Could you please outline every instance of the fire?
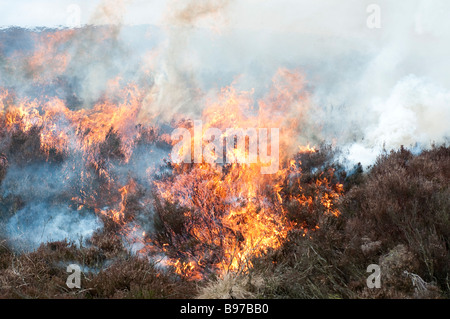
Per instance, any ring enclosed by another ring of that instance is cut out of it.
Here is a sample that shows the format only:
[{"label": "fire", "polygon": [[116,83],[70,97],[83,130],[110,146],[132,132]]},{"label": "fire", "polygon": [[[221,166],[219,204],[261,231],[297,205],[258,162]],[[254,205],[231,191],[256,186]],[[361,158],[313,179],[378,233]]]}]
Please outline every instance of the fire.
[{"label": "fire", "polygon": [[299,146],[298,148],[300,153],[315,153],[317,151],[315,147],[311,147],[309,144],[305,146]]},{"label": "fire", "polygon": [[[302,115],[308,110],[309,98],[303,87],[303,78],[299,72],[280,69],[275,76],[269,94],[258,101],[254,100],[253,91],[239,92],[232,86],[222,89],[217,98],[207,101],[201,116],[203,135],[209,128],[217,128],[223,132],[219,138],[226,139],[226,128],[280,128],[279,158],[280,169],[274,174],[261,174],[261,169],[268,163],[207,163],[203,157],[197,164],[170,163],[171,174],[147,181],[154,188],[152,194],[139,195],[139,182],[131,177],[126,184],[112,172],[114,167],[128,163],[142,134],[140,124],[151,125],[155,123],[140,123],[145,94],[136,83],[123,83],[120,77],[110,80],[108,94],[89,108],[71,109],[59,97],[47,97],[39,99],[18,98],[15,93],[0,88],[0,134],[12,136],[18,132],[26,133],[35,128],[40,140],[40,149],[50,161],[50,154],[77,155],[83,159],[83,165],[77,177],[81,186],[70,199],[77,210],[92,210],[116,226],[117,234],[135,245],[139,254],[149,257],[164,255],[164,264],[174,268],[177,274],[197,280],[210,273],[244,272],[252,267],[252,259],[281,246],[293,228],[303,229],[303,236],[319,229],[318,225],[308,227],[290,218],[287,203],[295,202],[300,207],[312,207],[315,203],[312,195],[306,195],[300,182],[301,163],[293,158],[296,153],[316,153],[316,147],[301,144]],[[49,37],[41,51],[28,59],[29,66],[39,74],[38,66],[52,58],[56,61],[51,72],[58,73],[65,69],[70,58],[55,49],[70,33]],[[335,204],[343,190],[341,185],[332,185],[326,177],[316,180],[317,197],[326,213],[338,217],[340,213]],[[140,208],[155,207],[159,225],[164,230],[159,234],[143,228],[130,211],[131,206]],[[239,158],[247,156],[246,152],[236,148],[226,155]],[[294,185],[295,190],[290,197],[285,195],[286,185]],[[192,130],[191,120],[177,123]],[[99,182],[97,190],[86,184],[93,180]],[[138,203],[130,204],[131,198],[143,196]],[[109,141],[118,148],[111,150],[104,144]],[[268,140],[266,146],[269,150],[275,141]],[[167,134],[159,137],[162,142],[167,139]],[[205,148],[205,142],[201,142],[200,149]]]},{"label": "fire", "polygon": [[[290,130],[297,127],[279,113],[269,113],[269,109],[289,108],[291,102],[296,107],[305,107],[297,99],[302,95],[294,93],[302,88],[283,85],[277,93],[273,91],[269,97],[275,104],[271,105],[266,101],[259,101],[260,109],[254,110],[250,92],[237,93],[232,87],[223,90],[218,102],[211,103],[203,112],[203,130],[213,127],[258,127],[262,125],[288,123],[283,133],[288,139],[283,140],[280,151],[284,163],[289,163],[275,174],[265,175],[260,173],[261,163],[231,164],[221,165],[202,162],[193,166],[185,164],[174,164],[174,175],[166,180],[155,182],[161,200],[184,208],[183,216],[187,224],[183,234],[171,234],[171,241],[181,241],[186,237],[192,240],[193,251],[185,254],[185,260],[180,263],[176,257],[178,250],[173,257],[176,261],[172,263],[178,273],[197,277],[212,271],[219,273],[247,271],[252,265],[252,258],[259,256],[270,249],[280,248],[288,233],[298,224],[289,220],[287,210],[283,204],[282,181],[301,174],[300,163],[293,160],[288,161],[291,139],[296,134]],[[342,190],[340,185],[334,190],[327,179],[323,178],[316,182],[318,189],[323,188],[327,190],[321,195],[321,204],[327,212],[337,217],[340,212],[333,207]],[[304,206],[313,205],[313,198],[304,196],[300,187],[298,197],[292,199]],[[299,147],[299,153],[314,153],[317,149],[308,145]],[[298,76],[289,74],[288,80],[299,86]],[[286,76],[286,70],[276,76]],[[315,224],[311,232],[316,230],[320,227]],[[300,226],[306,235],[308,229]],[[163,243],[164,247],[171,245]],[[170,258],[170,252],[166,250]]]},{"label": "fire", "polygon": [[[62,153],[82,149],[93,163],[95,154],[91,151],[98,151],[97,146],[105,140],[113,127],[118,133],[122,140],[122,150],[128,158],[131,154],[132,142],[138,134],[135,121],[141,106],[138,88],[134,85],[129,85],[122,91],[123,101],[117,104],[107,101],[95,105],[92,109],[70,110],[61,99],[55,98],[43,103],[37,100],[29,101],[25,99],[16,104],[8,104],[7,108],[2,102],[1,114],[4,119],[6,129],[10,131],[18,131],[27,132],[33,127],[38,127],[40,131],[41,148],[48,153],[52,149]],[[9,95],[8,91],[4,90],[0,98],[4,101]]]},{"label": "fire", "polygon": [[[119,209],[104,210],[99,211],[104,215],[110,218],[116,223],[122,225],[126,224],[125,223],[125,212],[128,194],[135,191],[136,185],[134,181],[131,181],[129,184],[119,189],[120,194],[121,196],[121,200],[119,204]],[[143,236],[145,236],[144,233]]]}]

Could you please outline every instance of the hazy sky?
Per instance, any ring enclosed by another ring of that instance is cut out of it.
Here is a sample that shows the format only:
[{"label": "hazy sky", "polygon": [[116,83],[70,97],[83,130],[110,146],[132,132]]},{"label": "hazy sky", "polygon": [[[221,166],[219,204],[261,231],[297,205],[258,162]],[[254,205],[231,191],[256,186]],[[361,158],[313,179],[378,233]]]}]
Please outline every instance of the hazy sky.
[{"label": "hazy sky", "polygon": [[103,6],[106,11],[111,10],[121,4],[121,8],[115,13],[120,15],[124,24],[163,24],[167,16],[176,7],[187,3],[198,7],[211,3],[217,3],[226,4],[226,8],[222,5],[220,17],[214,16],[208,23],[226,23],[230,26],[240,28],[283,30],[302,32],[345,34],[349,36],[367,31],[365,27],[368,16],[367,7],[371,4],[379,5],[384,29],[390,25],[408,21],[417,32],[441,32],[449,27],[450,2],[446,0],[410,0],[406,1],[384,0],[346,0],[342,1],[330,0],[195,0],[114,0],[104,1],[82,0],[0,0],[0,26],[21,26],[25,27],[44,26],[50,27],[67,25],[74,14],[74,4],[79,10],[80,24],[95,23],[93,16],[99,6]]},{"label": "hazy sky", "polygon": [[[0,0],[0,26],[20,26],[25,27],[44,26],[49,27],[62,26],[66,26],[70,17],[73,12],[73,5],[79,6],[81,24],[85,24],[89,22],[96,8],[102,3],[108,3],[107,1],[91,0],[16,0],[14,1]],[[136,0],[127,2],[131,3],[126,6],[125,19],[125,24],[158,24],[160,20],[166,4],[166,0]],[[114,1],[109,2],[114,3]]]}]

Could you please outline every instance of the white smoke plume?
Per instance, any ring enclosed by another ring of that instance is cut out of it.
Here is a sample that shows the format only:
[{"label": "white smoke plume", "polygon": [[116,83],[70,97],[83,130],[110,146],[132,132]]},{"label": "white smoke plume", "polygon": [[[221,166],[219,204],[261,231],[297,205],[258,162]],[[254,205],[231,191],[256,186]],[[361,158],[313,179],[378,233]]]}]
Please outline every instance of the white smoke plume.
[{"label": "white smoke plume", "polygon": [[[450,136],[450,100],[450,81],[447,75],[450,70],[446,58],[450,52],[450,24],[446,16],[450,6],[447,1],[410,1],[401,3],[392,1],[282,1],[241,1],[237,2],[209,1],[209,8],[185,0],[179,11],[170,2],[167,9],[170,13],[169,25],[176,25],[179,33],[169,33],[169,59],[163,61],[172,68],[167,77],[173,91],[189,97],[180,102],[172,100],[166,104],[176,110],[194,108],[195,104],[190,95],[173,88],[184,88],[187,92],[200,87],[203,93],[234,82],[237,87],[255,90],[255,95],[264,94],[271,78],[278,68],[285,67],[298,70],[305,75],[308,90],[314,101],[307,120],[319,128],[306,137],[315,143],[320,140],[331,141],[348,151],[348,159],[353,163],[371,164],[383,149],[394,149],[401,146],[427,148],[433,143],[439,144],[447,142]],[[369,23],[375,13],[379,13],[379,25],[374,28]],[[371,11],[374,5],[379,11]],[[180,74],[189,75],[183,78]]]},{"label": "white smoke plume", "polygon": [[7,223],[6,233],[13,246],[17,249],[29,251],[38,248],[41,243],[66,240],[78,244],[84,244],[84,241],[92,236],[94,232],[102,227],[100,220],[94,215],[72,210],[65,206],[47,206],[43,203],[32,203],[18,211]]}]

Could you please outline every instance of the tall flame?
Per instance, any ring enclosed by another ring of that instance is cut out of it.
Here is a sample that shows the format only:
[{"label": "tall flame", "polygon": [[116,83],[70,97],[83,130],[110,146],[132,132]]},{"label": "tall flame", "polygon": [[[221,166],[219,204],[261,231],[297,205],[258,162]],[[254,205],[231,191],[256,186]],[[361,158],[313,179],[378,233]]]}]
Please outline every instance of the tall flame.
[{"label": "tall flame", "polygon": [[[301,175],[300,163],[292,159],[295,153],[315,153],[316,148],[299,144],[304,120],[302,116],[308,109],[308,96],[303,87],[303,77],[297,72],[280,69],[274,78],[272,88],[267,96],[255,103],[252,92],[239,92],[232,86],[224,88],[215,100],[207,101],[201,117],[203,134],[210,128],[216,128],[224,132],[220,138],[226,138],[225,128],[280,128],[280,138],[279,152],[281,167],[275,174],[261,174],[262,162],[243,164],[239,163],[221,164],[206,163],[204,159],[198,164],[179,164],[171,163],[172,173],[164,178],[148,181],[155,186],[155,201],[148,197],[142,201],[147,205],[171,205],[181,221],[178,230],[171,228],[169,212],[160,213],[159,217],[166,228],[167,236],[162,238],[145,231],[128,211],[129,197],[137,192],[138,183],[131,178],[126,185],[115,179],[110,170],[112,163],[107,165],[102,145],[115,134],[120,141],[120,163],[127,163],[133,153],[136,140],[140,138],[139,122],[144,96],[139,87],[132,82],[120,88],[121,78],[110,80],[111,95],[100,100],[93,107],[73,110],[66,106],[63,100],[56,97],[39,99],[20,99],[6,89],[0,89],[0,134],[28,133],[35,127],[39,135],[41,151],[49,157],[52,152],[63,154],[80,154],[86,164],[79,177],[81,181],[90,179],[94,173],[106,184],[106,190],[80,189],[71,199],[79,210],[85,208],[92,209],[115,225],[119,235],[138,244],[140,254],[153,256],[163,254],[166,265],[173,267],[177,273],[198,280],[206,273],[215,272],[221,274],[231,271],[245,271],[252,267],[252,259],[271,249],[278,249],[294,227],[304,228],[304,235],[309,229],[289,219],[282,192],[285,180],[291,181]],[[326,189],[321,196],[321,204],[327,212],[337,217],[340,212],[333,206],[342,191],[342,185],[332,186],[326,178],[317,180],[317,186]],[[304,195],[300,184],[293,200],[302,206],[312,205],[312,198]],[[35,54],[32,61],[57,54],[46,47],[45,54]],[[65,64],[62,57],[56,55],[58,67],[63,68]],[[178,123],[192,129],[189,120]],[[48,40],[60,43],[62,35]],[[109,194],[110,198],[103,199],[102,195]],[[309,231],[317,230],[317,225]]]}]

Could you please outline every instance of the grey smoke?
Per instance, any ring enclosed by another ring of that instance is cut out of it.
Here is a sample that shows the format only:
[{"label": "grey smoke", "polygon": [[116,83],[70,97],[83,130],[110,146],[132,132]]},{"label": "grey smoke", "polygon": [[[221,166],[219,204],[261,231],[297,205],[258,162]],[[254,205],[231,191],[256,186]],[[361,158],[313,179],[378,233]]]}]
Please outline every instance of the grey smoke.
[{"label": "grey smoke", "polygon": [[[42,243],[53,241],[68,240],[79,244],[80,240],[89,239],[95,231],[102,228],[102,224],[99,218],[93,212],[85,210],[78,211],[76,207],[69,207],[71,194],[74,194],[74,190],[86,187],[79,178],[82,162],[70,157],[64,164],[58,164],[35,162],[24,167],[12,165],[8,170],[4,180],[0,186],[0,194],[1,198],[19,199],[25,207],[20,208],[6,223],[6,235],[11,243],[16,249],[25,250],[34,250]],[[7,215],[6,211],[0,213]]]},{"label": "grey smoke", "polygon": [[[373,1],[284,1],[243,1],[229,2],[212,15],[202,15],[189,20],[189,24],[177,35],[182,35],[182,41],[177,41],[178,36],[169,34],[169,41],[177,42],[175,68],[179,72],[173,79],[177,84],[172,87],[183,87],[183,83],[199,87],[202,92],[215,92],[219,88],[234,82],[237,87],[245,90],[254,89],[256,98],[264,95],[276,70],[281,67],[298,70],[305,75],[307,85],[304,89],[310,93],[312,98],[308,118],[303,121],[307,126],[314,122],[314,130],[305,130],[301,140],[308,140],[315,144],[322,140],[332,142],[346,151],[348,161],[369,166],[383,149],[395,149],[401,146],[428,149],[433,143],[440,144],[450,141],[450,77],[450,65],[447,60],[450,53],[450,20],[446,17],[450,9],[450,4],[444,0],[399,2],[393,1],[377,1],[381,15],[381,29],[370,29],[366,23],[370,13],[366,10]],[[173,101],[174,109],[189,107]],[[178,76],[180,72],[190,76],[184,80]],[[187,9],[181,6],[182,13]]]},{"label": "grey smoke", "polygon": [[11,243],[16,249],[31,250],[38,248],[41,243],[66,240],[78,244],[91,237],[95,231],[102,227],[101,221],[93,213],[81,212],[62,205],[49,206],[45,203],[39,202],[33,202],[17,212],[14,216],[10,218],[6,226],[6,230],[8,238]]}]

